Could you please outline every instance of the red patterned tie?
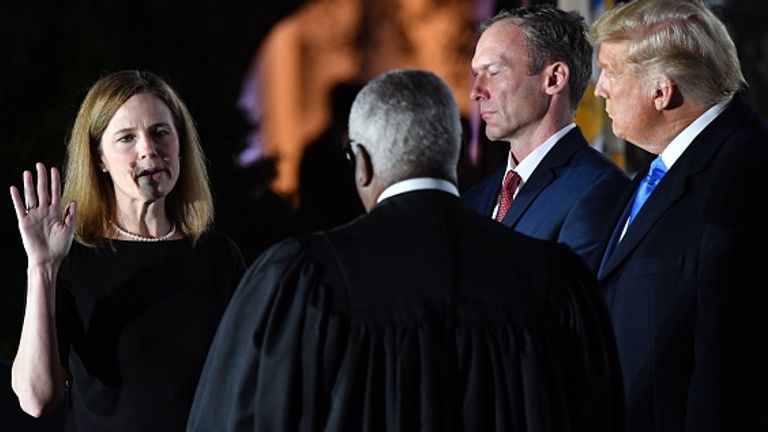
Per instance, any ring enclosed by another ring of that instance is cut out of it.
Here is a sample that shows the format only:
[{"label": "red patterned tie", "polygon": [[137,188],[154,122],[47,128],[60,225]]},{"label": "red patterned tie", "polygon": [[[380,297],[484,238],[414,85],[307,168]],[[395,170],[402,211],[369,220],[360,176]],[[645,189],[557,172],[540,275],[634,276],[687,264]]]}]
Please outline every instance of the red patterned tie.
[{"label": "red patterned tie", "polygon": [[511,170],[506,173],[503,183],[499,201],[499,206],[496,217],[496,221],[502,221],[509,209],[513,200],[513,196],[521,181],[520,175],[513,170]]}]

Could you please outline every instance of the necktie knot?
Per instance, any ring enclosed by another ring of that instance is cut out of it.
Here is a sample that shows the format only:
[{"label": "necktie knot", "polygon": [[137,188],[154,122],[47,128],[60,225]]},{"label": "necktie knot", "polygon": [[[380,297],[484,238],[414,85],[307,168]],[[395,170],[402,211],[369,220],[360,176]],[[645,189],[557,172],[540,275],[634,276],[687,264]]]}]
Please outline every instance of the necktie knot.
[{"label": "necktie knot", "polygon": [[508,189],[512,189],[513,194],[521,179],[521,178],[517,172],[513,170],[511,170],[506,173],[504,180],[503,188]]},{"label": "necktie knot", "polygon": [[515,192],[522,180],[519,174],[513,170],[509,170],[506,174],[502,185],[502,189],[499,200],[499,204],[496,218],[497,222],[503,220],[511,205]]},{"label": "necktie knot", "polygon": [[659,155],[652,163],[648,173],[643,179],[638,187],[628,221],[630,224],[632,222],[639,211],[658,183],[667,172],[667,168]]},{"label": "necktie knot", "polygon": [[651,187],[655,187],[656,185],[666,173],[667,169],[660,157],[658,157],[652,162],[648,177],[647,184]]}]

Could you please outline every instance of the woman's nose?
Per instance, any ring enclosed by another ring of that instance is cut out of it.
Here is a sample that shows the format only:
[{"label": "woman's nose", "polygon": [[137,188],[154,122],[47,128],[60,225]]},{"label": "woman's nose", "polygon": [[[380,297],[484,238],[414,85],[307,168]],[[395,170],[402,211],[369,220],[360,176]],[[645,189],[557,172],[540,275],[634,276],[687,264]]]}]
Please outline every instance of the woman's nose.
[{"label": "woman's nose", "polygon": [[151,137],[146,134],[140,134],[137,144],[137,148],[138,154],[140,158],[153,157],[157,155],[157,149],[156,144]]}]

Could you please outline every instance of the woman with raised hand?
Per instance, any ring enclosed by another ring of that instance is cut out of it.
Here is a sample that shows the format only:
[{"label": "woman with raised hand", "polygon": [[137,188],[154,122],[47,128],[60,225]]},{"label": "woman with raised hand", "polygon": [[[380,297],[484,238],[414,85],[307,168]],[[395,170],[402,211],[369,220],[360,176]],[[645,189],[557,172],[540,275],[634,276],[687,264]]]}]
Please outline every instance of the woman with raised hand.
[{"label": "woman with raised hand", "polygon": [[23,191],[12,185],[11,194],[28,263],[27,301],[20,341],[12,372],[12,384],[23,410],[34,416],[46,415],[67,395],[69,430],[160,431],[183,430],[203,363],[218,322],[245,268],[239,248],[228,236],[212,229],[213,203],[204,158],[192,117],[175,91],[157,75],[143,71],[120,71],[105,76],[92,86],[80,108],[68,144],[63,186],[57,168],[36,164],[36,177],[29,171],[23,172]]}]

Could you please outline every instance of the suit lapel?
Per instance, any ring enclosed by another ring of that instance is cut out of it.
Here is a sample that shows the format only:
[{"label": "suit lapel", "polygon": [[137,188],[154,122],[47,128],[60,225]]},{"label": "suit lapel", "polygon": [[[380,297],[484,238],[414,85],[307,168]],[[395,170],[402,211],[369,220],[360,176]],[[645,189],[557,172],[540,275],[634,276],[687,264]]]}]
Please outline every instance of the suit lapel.
[{"label": "suit lapel", "polygon": [[[615,228],[611,241],[615,247],[613,253],[608,256],[598,276],[601,277],[609,273],[633,251],[640,241],[644,238],[654,225],[662,216],[684,193],[685,178],[694,172],[681,169],[676,169],[681,161],[679,160],[661,180],[643,206],[629,227],[623,239],[616,243],[627,219],[633,199],[630,199]],[[641,176],[646,175],[650,165],[649,163]],[[640,180],[633,182],[635,191]]]},{"label": "suit lapel", "polygon": [[[674,203],[685,194],[688,178],[706,169],[710,162],[724,142],[747,116],[744,109],[744,103],[738,95],[727,109],[697,136],[663,178],[645,203],[628,229],[623,239],[617,244],[612,242],[618,238],[626,219],[632,199],[628,201],[625,209],[615,228],[609,245],[616,244],[612,254],[607,250],[597,277],[602,280],[621,264],[646,236],[653,226]],[[633,181],[633,190],[637,189],[641,176]],[[642,172],[642,176],[646,175],[650,165],[649,162]]]},{"label": "suit lapel", "polygon": [[487,215],[492,218],[493,214],[493,211],[497,203],[506,169],[506,164],[490,175],[486,183],[488,187],[487,186],[481,199],[481,214]]},{"label": "suit lapel", "polygon": [[[632,203],[634,199],[635,193],[627,192],[620,201],[624,203],[623,210],[620,214],[619,218],[615,220],[614,228],[608,242],[604,247],[604,253],[602,259],[599,263],[598,279],[601,279],[607,270],[607,266],[617,247],[622,231],[630,212]],[[643,176],[638,173],[634,178],[628,190],[635,192]],[[649,161],[641,172],[647,172],[651,163]],[[614,215],[615,218],[615,210]]]},{"label": "suit lapel", "polygon": [[578,150],[589,145],[577,126],[569,132],[554,145],[545,156],[519,191],[503,221],[504,226],[514,227],[519,221],[533,202],[546,187],[556,179],[556,169],[566,164]]},{"label": "suit lapel", "polygon": [[533,175],[529,179],[523,186],[518,193],[504,219],[503,224],[509,227],[514,227],[519,221],[530,205],[546,186],[552,182],[555,177],[550,167],[543,170],[540,164],[534,171]]}]

